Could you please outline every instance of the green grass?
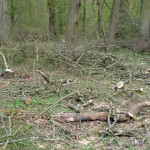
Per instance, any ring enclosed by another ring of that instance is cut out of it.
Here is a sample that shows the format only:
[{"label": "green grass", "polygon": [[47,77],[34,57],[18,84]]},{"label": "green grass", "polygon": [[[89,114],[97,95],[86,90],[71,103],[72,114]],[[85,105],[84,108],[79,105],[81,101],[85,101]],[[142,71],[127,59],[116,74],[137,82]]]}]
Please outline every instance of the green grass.
[{"label": "green grass", "polygon": [[[84,53],[83,58],[79,62],[86,71],[86,72],[79,68],[74,66],[75,65],[72,61],[69,67],[66,64],[59,60],[56,66],[56,56],[58,55],[58,59],[62,59],[56,49],[54,52],[52,49],[53,45],[46,43],[47,44],[38,43],[39,51],[39,59],[41,70],[49,74],[59,71],[57,74],[52,76],[53,84],[47,84],[43,83],[43,78],[38,74],[34,75],[34,69],[33,64],[35,57],[30,55],[34,53],[28,54],[27,60],[23,60],[21,65],[16,63],[21,61],[22,55],[16,51],[10,57],[10,64],[15,67],[17,65],[16,70],[20,70],[19,74],[28,73],[33,79],[33,80],[18,82],[18,76],[5,88],[0,91],[2,95],[0,103],[0,110],[9,110],[18,108],[20,111],[27,112],[27,115],[34,114],[38,114],[56,102],[63,97],[74,91],[78,91],[85,102],[89,101],[89,97],[95,97],[93,101],[95,105],[109,104],[109,102],[113,102],[115,108],[126,110],[130,108],[123,105],[125,104],[133,105],[146,99],[150,90],[147,86],[140,84],[144,81],[139,81],[134,78],[134,74],[142,74],[149,66],[150,55],[143,53],[137,53],[124,49],[118,49],[112,54],[114,57],[114,61],[110,61],[112,64],[105,64],[107,68],[103,67],[101,63],[105,55],[109,55],[103,52],[93,51],[82,51],[82,54],[77,50],[75,55],[77,55],[75,61]],[[22,141],[8,143],[7,148],[8,150],[23,149],[38,149],[37,143],[43,141],[39,139],[33,141],[28,137],[37,136],[41,136],[53,138],[61,138],[69,143],[73,142],[73,145],[77,145],[78,139],[72,141],[68,138],[72,138],[71,135],[66,135],[62,129],[53,125],[50,120],[48,125],[43,124],[39,126],[32,124],[21,123],[17,120],[11,120],[11,127],[7,116],[2,123],[2,120],[0,123],[1,127],[3,127],[4,122],[7,130],[12,130],[12,134],[23,124],[23,128],[18,131],[15,136],[11,137],[13,140],[27,138],[29,138]],[[66,106],[70,102],[77,106],[84,104],[79,99],[79,95],[75,95],[64,100],[46,113],[47,115],[56,114],[62,112],[75,112]],[[86,138],[90,127],[90,121],[88,126],[84,121],[84,123],[70,124],[60,123],[65,127],[76,133],[78,137],[82,136]],[[138,93],[131,94],[123,92],[119,93],[122,90],[114,92],[111,87],[121,81],[126,81],[126,88],[129,89],[143,88],[146,92],[142,95]],[[122,137],[107,136],[102,138],[101,142],[104,143],[103,147],[108,147],[111,141],[114,146],[119,146],[117,140],[123,140],[123,144],[126,143],[126,139],[122,139]],[[20,88],[27,92],[27,95],[32,98],[32,103],[29,105],[25,105],[21,100]],[[0,129],[0,143],[6,142],[9,137],[5,138],[1,138],[3,136],[7,136],[10,132],[6,133],[4,127]],[[70,78],[74,79],[74,82],[68,85],[63,84],[59,92],[60,83],[56,81],[63,79],[70,79]],[[92,141],[86,146],[80,145],[77,147],[83,150],[94,150],[95,146]],[[95,131],[99,131],[103,128],[107,127],[107,123],[105,123],[102,128],[101,123],[92,127],[100,127]],[[125,144],[124,147],[129,150],[137,150],[134,146]],[[30,53],[29,49],[34,46],[31,44],[25,46],[25,53]],[[92,58],[96,63],[90,66],[90,61],[88,60],[90,57],[92,53]],[[88,112],[92,111],[90,105],[82,110]],[[126,69],[122,70],[116,65],[124,64]],[[49,142],[49,141],[45,144],[51,145],[55,147],[57,142]],[[16,53],[18,58],[20,55],[21,57],[13,63],[13,59]],[[93,136],[99,140],[99,133],[95,132]],[[130,80],[128,75],[131,70],[132,76]],[[67,56],[73,60],[73,56]],[[116,127],[121,127],[118,123]],[[63,145],[65,143],[58,142]],[[75,130],[75,125],[78,128]]]},{"label": "green grass", "polygon": [[6,150],[17,150],[15,149],[25,150],[30,149],[39,150],[38,146],[32,142],[32,140],[25,139],[27,140],[23,140],[22,142],[15,142],[11,144],[8,144],[6,148]]}]

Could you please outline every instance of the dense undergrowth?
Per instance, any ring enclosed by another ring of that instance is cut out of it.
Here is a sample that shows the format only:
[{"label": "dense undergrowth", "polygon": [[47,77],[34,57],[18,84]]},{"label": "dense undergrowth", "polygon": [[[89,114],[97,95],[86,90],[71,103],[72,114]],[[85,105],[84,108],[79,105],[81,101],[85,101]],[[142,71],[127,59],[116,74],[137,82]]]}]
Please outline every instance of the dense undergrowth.
[{"label": "dense undergrowth", "polygon": [[[51,116],[51,115],[63,112],[73,112],[75,111],[68,107],[70,103],[77,107],[81,108],[82,112],[98,112],[94,108],[101,105],[108,105],[111,101],[115,109],[126,111],[139,102],[150,101],[150,57],[149,53],[137,53],[131,50],[117,48],[112,55],[104,51],[106,47],[97,43],[80,43],[74,48],[67,48],[64,43],[24,42],[23,43],[11,44],[7,47],[3,48],[2,51],[6,56],[8,64],[15,71],[15,76],[9,79],[1,77],[0,82],[0,144],[1,148],[13,150],[14,149],[80,149],[84,150],[88,149],[92,150],[99,149],[118,149],[137,150],[142,149],[146,150],[150,149],[150,128],[149,124],[140,125],[144,120],[146,118],[150,118],[150,113],[149,109],[146,109],[139,114],[140,118],[142,115],[142,120],[132,121],[124,123],[116,124],[112,132],[103,137],[101,136],[101,132],[108,127],[108,123],[99,121],[89,122],[68,123],[62,122],[57,126]],[[68,97],[64,100],[41,115],[40,119],[34,120],[35,117],[63,97],[74,92],[76,93],[72,96]],[[45,73],[50,80],[50,83],[46,83],[44,79],[35,71],[39,69]],[[28,105],[22,102],[22,97],[24,96],[30,97],[33,101]],[[122,80],[126,86],[122,89],[117,89],[113,88]],[[113,133],[114,130],[122,131],[127,133],[122,136],[118,136]],[[93,101],[86,106],[82,106],[90,101]],[[4,60],[0,59],[2,65]],[[69,131],[69,133],[66,132],[66,127]],[[3,67],[1,67],[1,72],[3,72]]]}]

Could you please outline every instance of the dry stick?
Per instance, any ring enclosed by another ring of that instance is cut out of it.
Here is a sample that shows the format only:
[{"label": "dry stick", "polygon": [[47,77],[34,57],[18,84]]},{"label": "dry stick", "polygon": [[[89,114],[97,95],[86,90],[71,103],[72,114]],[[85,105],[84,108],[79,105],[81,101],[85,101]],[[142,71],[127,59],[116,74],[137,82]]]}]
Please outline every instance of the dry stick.
[{"label": "dry stick", "polygon": [[72,93],[71,93],[63,97],[56,102],[54,104],[47,108],[43,111],[36,117],[32,120],[30,121],[34,121],[38,119],[42,114],[47,112],[48,110],[53,108],[58,104],[68,97],[75,94],[76,93],[78,92],[74,92]]},{"label": "dry stick", "polygon": [[[68,97],[72,95],[73,95],[78,92],[73,92],[73,93],[71,93],[61,98],[61,99],[60,99],[52,105],[46,109],[42,112],[36,117],[34,119],[30,120],[30,121],[34,122],[36,120],[44,113],[47,112],[49,109],[54,108],[59,103]],[[19,127],[18,130],[16,130],[16,132],[15,131],[13,135],[11,135],[7,132],[7,130],[6,130],[6,134],[8,135],[6,137],[11,137],[14,136],[21,129],[26,125],[24,124]],[[4,143],[0,143],[0,145],[3,145]],[[0,138],[4,138],[4,137],[0,137]],[[2,120],[2,121],[4,121]],[[3,118],[2,119],[3,119]]]},{"label": "dry stick", "polygon": [[37,42],[35,42],[36,50],[36,59],[37,67],[39,64],[39,60],[38,49]]},{"label": "dry stick", "polygon": [[[72,93],[71,93],[63,97],[56,102],[52,105],[40,113],[38,116],[31,120],[33,122],[39,118],[42,114],[46,112],[50,109],[53,108],[59,103],[68,97],[75,94],[76,93],[78,92],[74,92]],[[17,132],[16,132],[12,135],[11,135],[7,133],[8,138],[9,137],[13,136],[25,125],[21,125],[19,129],[17,131]],[[0,143],[0,145],[6,144],[4,143]],[[2,138],[1,136],[0,138]],[[15,141],[15,140],[14,139],[14,141]],[[17,139],[17,141],[18,141],[18,140]],[[9,141],[8,140],[8,142],[9,142]]]},{"label": "dry stick", "polygon": [[121,115],[117,115],[117,117],[115,121],[110,125],[109,126],[109,127],[105,129],[102,131],[101,130],[102,135],[101,138],[102,138],[107,134],[109,134],[110,130],[114,127],[118,120],[120,116]]},{"label": "dry stick", "polygon": [[59,123],[55,121],[52,121],[53,124],[58,127],[62,129],[62,131],[63,129],[65,133],[67,133],[71,134],[71,131],[68,129],[64,127]]},{"label": "dry stick", "polygon": [[108,122],[110,128],[111,125],[111,121],[112,109],[112,103],[110,103],[109,105],[109,109]]},{"label": "dry stick", "polygon": [[[23,138],[21,139],[13,140],[13,142],[17,142],[25,140],[28,140],[30,138]],[[0,145],[4,145],[6,142],[2,142],[1,144],[0,142]],[[7,143],[7,144],[12,143],[11,141],[7,141]],[[34,139],[36,139],[40,138],[38,137],[36,138]]]},{"label": "dry stick", "polygon": [[8,140],[4,143],[0,143],[0,145],[3,145],[1,148],[5,150],[9,142],[9,139],[6,139]]},{"label": "dry stick", "polygon": [[[5,147],[3,148],[7,147],[7,143],[8,145],[9,141],[12,141],[11,137],[13,137],[12,132],[12,124],[11,119],[12,115],[8,117],[9,125],[9,130],[8,128],[9,132],[5,132],[7,133],[7,136],[4,137],[7,137],[7,141],[5,143],[3,147]],[[0,137],[0,138],[4,138],[2,137]],[[14,143],[13,141],[14,145],[16,144]],[[5,129],[5,131],[6,131],[6,130]]]},{"label": "dry stick", "polygon": [[[61,59],[59,60],[64,63],[65,63],[70,66],[73,67],[75,67],[70,63],[68,63],[68,62]],[[80,71],[80,69],[76,68],[74,68],[78,71]]]},{"label": "dry stick", "polygon": [[115,121],[111,124],[107,130],[109,130],[114,127],[118,120],[120,116],[121,115],[117,115],[117,117]]},{"label": "dry stick", "polygon": [[150,130],[149,132],[146,122],[144,125],[147,132],[147,136],[150,137]]},{"label": "dry stick", "polygon": [[8,67],[6,59],[3,53],[1,51],[0,53],[3,58],[5,67],[7,70],[8,68]]},{"label": "dry stick", "polygon": [[77,62],[76,62],[65,56],[60,54],[60,56],[61,56],[73,63],[80,67],[82,69],[86,71],[86,69],[81,66],[83,65],[81,65]]},{"label": "dry stick", "polygon": [[47,83],[50,83],[50,79],[44,74],[45,73],[39,70],[36,70],[36,72],[40,73],[40,74]]},{"label": "dry stick", "polygon": [[[54,116],[56,120],[61,121],[61,120],[69,122],[82,121],[93,121],[95,120],[108,121],[108,118],[112,118],[111,117],[111,116],[109,117],[109,113],[107,112],[98,112],[100,113],[86,114],[80,114],[80,121],[79,118],[75,118],[75,114],[71,113],[62,114],[54,115],[53,118]],[[132,119],[136,119],[136,117],[135,116],[141,111],[145,108],[148,107],[150,107],[150,102],[146,101],[146,102],[139,103],[132,108],[129,112],[121,114],[118,115],[120,115],[118,119],[116,120],[120,122],[128,121],[130,118],[131,117]],[[110,122],[109,124],[111,124]]]},{"label": "dry stick", "polygon": [[78,63],[80,60],[85,54],[83,53],[77,60],[75,63]]},{"label": "dry stick", "polygon": [[[8,135],[8,134],[4,121],[4,115],[1,115],[2,119],[1,117],[2,120],[2,124],[3,122],[4,129],[7,135]],[[0,136],[0,138],[1,138],[1,137]]]}]

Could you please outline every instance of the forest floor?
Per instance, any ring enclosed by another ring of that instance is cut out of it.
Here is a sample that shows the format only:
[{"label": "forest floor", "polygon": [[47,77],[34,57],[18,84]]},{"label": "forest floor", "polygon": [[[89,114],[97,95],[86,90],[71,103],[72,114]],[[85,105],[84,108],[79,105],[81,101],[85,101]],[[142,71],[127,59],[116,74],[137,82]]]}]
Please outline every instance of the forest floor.
[{"label": "forest floor", "polygon": [[[109,112],[110,115],[117,115],[117,110],[127,112],[140,102],[150,102],[150,53],[138,53],[125,49],[118,49],[112,54],[106,53],[97,46],[88,47],[82,47],[80,46],[72,53],[63,52],[62,47],[54,46],[46,47],[39,47],[43,44],[34,46],[31,43],[30,46],[19,46],[9,56],[7,51],[3,51],[6,55],[10,64],[14,71],[14,77],[8,78],[4,77],[0,77],[0,149],[14,150],[41,149],[49,150],[47,149],[75,150],[150,150],[150,107],[148,107],[139,112],[137,116],[121,123],[115,122],[111,128],[110,127],[113,122],[96,120],[94,121],[88,121],[90,120],[76,122],[56,121],[54,115],[60,115],[64,113],[73,113],[78,117],[81,115],[77,112],[89,114],[87,115],[103,112]],[[40,69],[47,77],[49,80],[49,84],[36,70],[36,68]],[[12,57],[16,57],[10,63],[9,61]],[[36,51],[30,51],[33,47]],[[47,49],[46,53],[43,50]]]}]

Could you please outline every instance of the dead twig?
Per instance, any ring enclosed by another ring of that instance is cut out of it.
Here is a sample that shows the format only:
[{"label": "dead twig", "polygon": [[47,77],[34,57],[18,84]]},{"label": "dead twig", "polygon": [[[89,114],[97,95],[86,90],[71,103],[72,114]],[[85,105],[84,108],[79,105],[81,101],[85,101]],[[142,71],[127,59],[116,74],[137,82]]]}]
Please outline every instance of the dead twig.
[{"label": "dead twig", "polygon": [[58,104],[67,98],[75,94],[76,93],[78,92],[74,92],[72,93],[71,93],[61,98],[56,102],[54,104],[47,108],[43,111],[36,117],[32,120],[31,121],[33,122],[39,118],[40,117],[42,117],[40,116],[48,111],[48,110],[53,109],[55,108],[57,104]]},{"label": "dead twig", "polygon": [[76,106],[70,103],[66,105],[68,106],[68,107],[74,110],[75,110],[75,112],[79,113],[80,111],[79,107]]},{"label": "dead twig", "polygon": [[0,53],[4,61],[5,69],[3,73],[1,74],[0,75],[1,76],[7,76],[5,77],[9,76],[12,77],[10,76],[14,76],[14,71],[11,70],[8,66],[8,64],[6,60],[5,56],[1,51]]},{"label": "dead twig", "polygon": [[50,83],[50,79],[44,74],[45,73],[39,70],[36,70],[36,72],[40,73],[40,74],[47,83]]}]

